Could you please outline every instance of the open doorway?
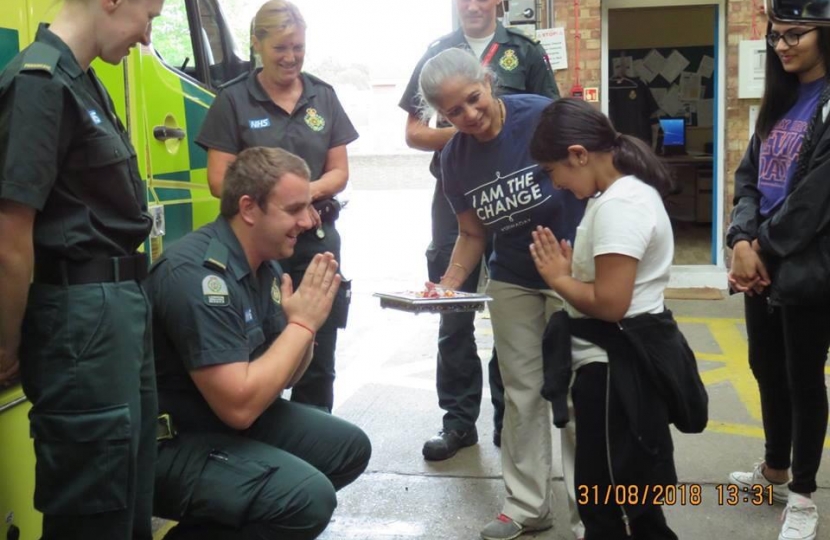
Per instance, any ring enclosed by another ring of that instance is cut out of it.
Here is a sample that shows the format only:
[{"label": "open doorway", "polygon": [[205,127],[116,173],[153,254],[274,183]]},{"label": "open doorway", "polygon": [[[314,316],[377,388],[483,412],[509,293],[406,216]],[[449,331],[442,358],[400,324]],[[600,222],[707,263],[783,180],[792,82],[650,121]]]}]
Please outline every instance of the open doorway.
[{"label": "open doorway", "polygon": [[675,236],[675,265],[719,265],[720,235],[721,221],[719,217],[722,167],[718,166],[718,147],[717,132],[720,88],[718,83],[719,5],[692,1],[630,2],[623,0],[606,0],[603,11],[607,13],[604,46],[604,108],[618,130],[642,138],[658,153],[671,170],[676,185],[666,201]]}]

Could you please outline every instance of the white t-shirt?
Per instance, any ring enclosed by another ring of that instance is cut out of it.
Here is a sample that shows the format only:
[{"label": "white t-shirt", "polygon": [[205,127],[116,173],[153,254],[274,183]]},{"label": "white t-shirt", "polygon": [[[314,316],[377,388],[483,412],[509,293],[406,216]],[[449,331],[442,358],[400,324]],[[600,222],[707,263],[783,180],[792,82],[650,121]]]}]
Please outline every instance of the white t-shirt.
[{"label": "white t-shirt", "polygon": [[483,38],[475,38],[465,35],[465,39],[477,58],[481,59],[483,53],[485,49],[491,42],[495,34],[492,34]]},{"label": "white t-shirt", "polygon": [[[574,245],[572,276],[582,282],[593,282],[595,278],[595,256],[607,254],[620,254],[632,257],[638,261],[632,300],[625,318],[646,313],[661,313],[664,309],[664,290],[668,283],[674,248],[672,227],[661,197],[657,191],[634,176],[625,176],[614,182],[603,194],[588,201],[584,216],[577,229]],[[586,341],[572,338],[573,370],[591,362],[608,362],[608,357],[604,350]],[[585,316],[566,303],[566,310],[572,318]]]}]

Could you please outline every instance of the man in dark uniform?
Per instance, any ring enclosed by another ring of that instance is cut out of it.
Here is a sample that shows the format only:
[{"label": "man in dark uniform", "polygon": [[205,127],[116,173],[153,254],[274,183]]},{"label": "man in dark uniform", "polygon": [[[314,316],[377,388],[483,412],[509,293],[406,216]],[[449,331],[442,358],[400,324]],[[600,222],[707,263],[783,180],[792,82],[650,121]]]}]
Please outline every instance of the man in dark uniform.
[{"label": "man in dark uniform", "polygon": [[[456,218],[443,192],[440,175],[440,151],[456,130],[444,119],[439,119],[438,128],[431,128],[421,114],[418,80],[424,63],[441,51],[455,47],[471,50],[484,64],[495,72],[499,92],[507,94],[531,93],[557,99],[559,95],[545,52],[538,43],[519,32],[504,27],[497,19],[498,0],[456,0],[461,25],[459,29],[439,39],[431,45],[414,70],[399,106],[407,112],[406,141],[410,147],[435,152],[429,170],[437,180],[432,203],[432,239],[427,252],[429,280],[437,284],[447,268],[458,232]],[[475,312],[441,315],[439,330],[436,383],[440,407],[445,410],[442,431],[423,445],[423,456],[430,460],[442,460],[453,456],[460,448],[473,445],[478,441],[476,426],[482,395],[482,371],[474,334]],[[504,407],[504,390],[495,349],[489,364],[489,379],[494,412],[494,444],[499,447]],[[459,290],[475,293],[481,270],[479,265]]]},{"label": "man in dark uniform", "polygon": [[138,282],[147,273],[147,258],[137,251],[151,230],[145,190],[132,145],[109,96],[89,64],[96,58],[117,65],[135,43],[150,44],[151,20],[160,14],[164,0],[139,0],[107,3],[90,0],[65,2],[51,26],[40,25],[33,43],[10,62],[0,77],[0,378],[8,376],[19,361],[23,390],[32,405],[29,416],[37,463],[34,505],[43,515],[43,539],[151,539],[152,472],[156,454],[155,431],[157,412],[148,302]]},{"label": "man in dark uniform", "polygon": [[191,233],[168,248],[152,269],[145,285],[153,307],[153,327],[161,419],[156,473],[155,514],[179,522],[166,539],[272,538],[297,539],[316,538],[326,527],[336,504],[335,491],[354,481],[365,470],[372,450],[369,440],[359,428],[315,408],[281,399],[281,392],[301,378],[312,357],[316,333],[328,317],[341,280],[331,252],[314,256],[299,287],[294,291],[291,279],[274,260],[291,256],[299,234],[311,227],[309,169],[302,159],[281,149],[256,147],[242,151],[226,173],[218,220]]}]

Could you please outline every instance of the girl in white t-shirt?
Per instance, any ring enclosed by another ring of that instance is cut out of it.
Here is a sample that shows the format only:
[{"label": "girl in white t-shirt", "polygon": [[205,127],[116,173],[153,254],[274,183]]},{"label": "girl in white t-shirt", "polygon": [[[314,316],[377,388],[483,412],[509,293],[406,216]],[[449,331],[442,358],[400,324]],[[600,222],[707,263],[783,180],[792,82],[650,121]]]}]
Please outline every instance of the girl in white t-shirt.
[{"label": "girl in white t-shirt", "polygon": [[[584,101],[569,98],[558,100],[545,109],[531,143],[531,156],[541,164],[556,188],[569,190],[580,199],[589,199],[586,211],[576,233],[573,249],[567,241],[559,241],[549,229],[537,226],[530,249],[535,265],[547,284],[565,299],[568,315],[573,319],[596,319],[601,327],[633,316],[664,313],[664,290],[668,282],[673,255],[673,231],[660,194],[671,184],[668,170],[641,140],[616,132],[606,116]],[[616,489],[638,490],[625,484],[627,479],[642,477],[639,471],[654,472],[646,452],[632,435],[634,422],[624,412],[624,399],[611,381],[608,360],[612,348],[605,349],[589,341],[572,337],[573,398],[577,429],[576,467],[577,497],[586,531],[585,540],[625,538],[629,528],[636,538],[677,539],[666,523],[659,505],[646,498],[631,505],[615,503]],[[658,477],[676,480],[666,411],[649,413],[656,421],[655,445],[666,458]],[[632,390],[638,399],[655,397],[654,388]],[[605,491],[612,491],[611,504],[605,504]]]}]

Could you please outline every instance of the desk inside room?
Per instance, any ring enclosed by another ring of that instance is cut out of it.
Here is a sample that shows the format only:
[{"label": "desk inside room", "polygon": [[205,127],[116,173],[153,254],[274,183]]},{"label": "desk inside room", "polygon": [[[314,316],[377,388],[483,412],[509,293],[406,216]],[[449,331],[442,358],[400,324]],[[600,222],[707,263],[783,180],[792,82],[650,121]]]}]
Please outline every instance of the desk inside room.
[{"label": "desk inside room", "polygon": [[674,188],[666,200],[667,211],[673,220],[698,223],[711,223],[712,219],[713,171],[713,156],[703,154],[690,154],[688,155],[662,156],[661,159],[669,168],[675,183]]}]

